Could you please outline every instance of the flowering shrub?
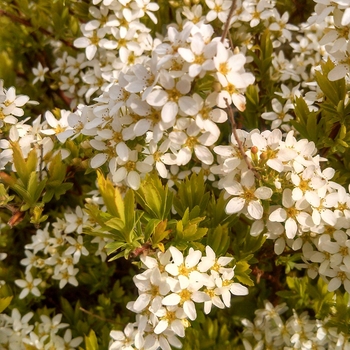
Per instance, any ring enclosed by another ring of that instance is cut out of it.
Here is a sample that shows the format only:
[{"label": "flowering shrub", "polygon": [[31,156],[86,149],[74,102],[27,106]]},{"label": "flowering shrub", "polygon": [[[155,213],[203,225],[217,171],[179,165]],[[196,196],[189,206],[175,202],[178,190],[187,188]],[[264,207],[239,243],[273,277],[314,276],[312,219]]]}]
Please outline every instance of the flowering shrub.
[{"label": "flowering shrub", "polygon": [[56,0],[20,1],[14,2],[0,1],[0,25],[8,30],[0,32],[0,255],[0,347],[4,349],[121,349],[166,350],[174,348],[193,349],[350,349],[350,288],[350,138],[349,61],[350,4],[343,0],[323,1],[227,0],[161,1],[139,0]]}]

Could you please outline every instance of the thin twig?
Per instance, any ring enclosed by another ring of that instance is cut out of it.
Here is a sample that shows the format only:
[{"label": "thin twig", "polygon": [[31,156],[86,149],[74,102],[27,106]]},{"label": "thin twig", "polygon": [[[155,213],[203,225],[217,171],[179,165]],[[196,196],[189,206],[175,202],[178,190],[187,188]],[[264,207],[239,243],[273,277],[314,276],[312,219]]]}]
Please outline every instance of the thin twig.
[{"label": "thin twig", "polygon": [[116,324],[122,324],[113,320],[107,319],[93,313],[81,307],[79,309],[83,312],[102,321],[111,323]]},{"label": "thin twig", "polygon": [[[33,26],[31,22],[23,18],[19,17],[4,10],[1,10],[0,8],[0,16],[5,16],[16,22],[21,24],[27,27],[29,27],[33,28]],[[43,34],[52,38],[55,38],[55,35],[46,29],[41,27],[37,28],[37,30],[41,32]],[[72,48],[75,49],[75,48],[72,44],[72,43],[62,38],[58,39],[67,46]]]},{"label": "thin twig", "polygon": [[260,175],[256,170],[252,164],[244,149],[243,145],[237,133],[237,128],[232,109],[228,102],[228,98],[224,98],[227,108],[228,115],[232,128],[232,133],[237,143],[240,152],[249,169],[251,170],[258,179],[260,179]]},{"label": "thin twig", "polygon": [[224,43],[224,41],[228,33],[231,20],[234,11],[236,7],[236,0],[232,0],[232,4],[226,21],[225,24],[221,38],[220,42]]}]

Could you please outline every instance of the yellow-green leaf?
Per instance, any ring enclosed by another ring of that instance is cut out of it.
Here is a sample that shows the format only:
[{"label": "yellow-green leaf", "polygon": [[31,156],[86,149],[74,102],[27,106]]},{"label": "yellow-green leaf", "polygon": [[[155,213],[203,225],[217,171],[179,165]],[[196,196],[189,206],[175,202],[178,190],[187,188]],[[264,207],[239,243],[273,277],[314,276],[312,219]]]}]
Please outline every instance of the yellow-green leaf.
[{"label": "yellow-green leaf", "polygon": [[7,296],[9,297],[0,298],[0,313],[2,313],[10,304],[12,300],[13,296]]}]

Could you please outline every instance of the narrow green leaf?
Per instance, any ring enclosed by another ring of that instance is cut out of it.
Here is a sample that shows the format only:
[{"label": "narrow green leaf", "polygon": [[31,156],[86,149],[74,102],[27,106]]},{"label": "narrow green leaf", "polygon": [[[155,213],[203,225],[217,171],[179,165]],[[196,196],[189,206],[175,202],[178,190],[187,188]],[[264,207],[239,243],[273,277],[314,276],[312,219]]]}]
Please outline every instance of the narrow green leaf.
[{"label": "narrow green leaf", "polygon": [[90,332],[88,336],[85,336],[85,340],[86,350],[99,350],[99,348],[96,335],[94,331],[92,330],[90,330]]}]

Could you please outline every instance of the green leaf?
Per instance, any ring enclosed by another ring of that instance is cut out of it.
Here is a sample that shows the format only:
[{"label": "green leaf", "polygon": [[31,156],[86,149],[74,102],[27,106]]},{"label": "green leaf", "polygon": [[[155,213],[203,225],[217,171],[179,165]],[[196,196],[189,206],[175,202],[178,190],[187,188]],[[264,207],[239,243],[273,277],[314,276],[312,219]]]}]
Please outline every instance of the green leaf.
[{"label": "green leaf", "polygon": [[116,217],[119,217],[124,223],[125,221],[124,203],[120,193],[118,189],[114,187],[110,180],[104,178],[102,172],[98,171],[98,176],[97,180],[99,189],[104,201],[105,206],[106,205],[108,213]]},{"label": "green leaf", "polygon": [[200,210],[201,216],[207,211],[207,208],[210,197],[210,193],[206,191],[203,172],[201,171],[197,176],[194,172],[188,180],[188,178],[179,184],[178,185],[178,195],[174,199],[174,205],[175,209],[180,216],[184,216],[185,212],[188,208],[190,212],[195,206],[199,206]]},{"label": "green leaf", "polygon": [[157,175],[153,174],[154,175],[148,175],[141,185],[138,191],[136,191],[136,198],[137,202],[141,205],[142,209],[147,213],[149,217],[156,218],[162,220],[164,220],[168,218],[173,202],[173,193],[169,190],[167,186],[163,186],[160,179]]},{"label": "green leaf", "polygon": [[[132,189],[128,189],[125,195],[124,200],[123,206],[125,211],[124,216],[125,228],[127,232],[131,232],[133,230],[135,223],[135,202],[134,193]],[[125,237],[127,242],[131,241],[132,237],[128,236],[129,237]]]},{"label": "green leaf", "polygon": [[86,350],[99,350],[99,348],[96,335],[94,331],[92,330],[91,329],[89,335],[84,337],[85,339]]},{"label": "green leaf", "polygon": [[10,304],[13,298],[13,296],[7,296],[9,297],[0,298],[0,313],[2,313]]},{"label": "green leaf", "polygon": [[208,232],[207,238],[207,242],[206,244],[210,246],[218,256],[225,255],[228,249],[230,244],[230,240],[227,227],[219,224],[219,225],[214,228],[209,229]]},{"label": "green leaf", "polygon": [[170,234],[171,230],[166,230],[167,226],[167,222],[165,219],[164,221],[160,221],[156,227],[154,228],[154,232],[151,237],[152,245],[153,246],[155,246],[160,243]]},{"label": "green leaf", "polygon": [[247,261],[243,260],[241,260],[237,262],[236,265],[235,270],[234,268],[235,275],[234,275],[237,280],[242,283],[249,286],[254,286],[254,282],[253,281],[250,277],[251,270],[249,268],[250,266]]},{"label": "green leaf", "polygon": [[322,72],[316,70],[315,73],[316,81],[328,100],[335,106],[338,106],[339,101],[345,100],[346,95],[346,91],[345,78],[340,79],[335,81],[330,81],[328,78],[328,74],[334,67],[334,63],[328,57],[328,61],[321,64]]},{"label": "green leaf", "polygon": [[117,218],[113,218],[105,222],[105,225],[109,227],[110,228],[114,229],[121,232],[124,230],[125,226],[125,224],[121,219]]},{"label": "green leaf", "polygon": [[12,142],[11,144],[13,152],[13,162],[16,168],[17,175],[21,180],[25,188],[27,186],[31,173],[36,170],[37,160],[36,150],[32,149],[29,153],[26,161],[23,156],[21,149],[18,143],[16,142]]}]

